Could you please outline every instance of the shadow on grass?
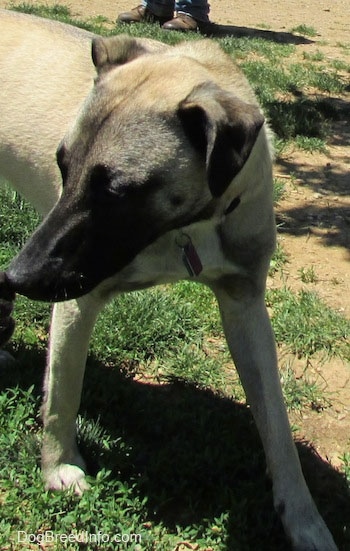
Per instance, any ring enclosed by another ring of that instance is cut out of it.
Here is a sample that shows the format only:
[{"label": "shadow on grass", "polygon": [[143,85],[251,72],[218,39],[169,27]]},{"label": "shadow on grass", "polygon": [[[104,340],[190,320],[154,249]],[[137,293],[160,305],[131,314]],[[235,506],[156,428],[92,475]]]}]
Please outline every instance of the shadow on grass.
[{"label": "shadow on grass", "polygon": [[[294,102],[275,102],[266,106],[266,110],[271,120],[271,124],[278,137],[293,137],[297,136],[318,137],[326,139],[327,146],[335,146],[339,148],[336,159],[330,154],[323,155],[318,166],[312,157],[303,163],[294,161],[290,157],[279,159],[279,163],[285,174],[294,174],[301,181],[302,185],[310,189],[317,195],[313,201],[300,206],[283,209],[277,208],[277,222],[280,232],[298,236],[313,233],[317,234],[326,246],[340,246],[350,250],[350,206],[348,200],[350,195],[349,180],[349,172],[344,168],[348,163],[346,148],[350,142],[350,133],[348,121],[350,114],[350,102],[336,97],[319,98],[309,97],[302,94]],[[290,136],[284,136],[282,132],[289,128]],[[343,158],[340,151],[344,151]]]},{"label": "shadow on grass", "polygon": [[287,233],[291,235],[298,236],[314,234],[321,239],[324,245],[329,246],[341,246],[348,250],[347,255],[348,260],[350,260],[350,229],[349,225],[350,215],[350,208],[344,206],[340,206],[336,203],[331,201],[325,206],[320,206],[317,201],[307,204],[301,207],[295,207],[283,210],[278,212],[276,218],[280,234]]},{"label": "shadow on grass", "polygon": [[205,24],[201,27],[201,33],[210,37],[218,37],[218,38],[231,36],[237,38],[241,38],[245,37],[252,38],[259,38],[280,43],[286,43],[298,45],[299,44],[313,44],[315,41],[303,36],[296,35],[292,33],[287,32],[269,31],[271,30],[260,29],[230,25],[224,25],[213,23]]},{"label": "shadow on grass", "polygon": [[[273,510],[271,484],[265,473],[265,459],[256,428],[249,410],[246,406],[207,390],[197,388],[192,384],[176,381],[161,385],[145,384],[90,359],[87,369],[81,409],[85,422],[97,422],[114,444],[107,450],[83,434],[80,444],[83,454],[88,460],[89,472],[94,475],[101,467],[112,471],[112,476],[128,483],[136,483],[139,496],[147,498],[148,516],[150,520],[161,521],[170,529],[181,528],[185,531],[188,526],[205,522],[215,525],[215,519],[228,513],[228,529],[227,550],[285,551],[287,545],[281,525]],[[309,486],[321,512],[335,537],[341,551],[350,550],[350,492],[344,477],[321,459],[307,442],[298,442],[298,449]],[[1,387],[20,385],[24,389],[35,382],[40,393],[44,356],[25,351],[25,365],[2,370]],[[23,355],[19,349],[19,359]]]}]

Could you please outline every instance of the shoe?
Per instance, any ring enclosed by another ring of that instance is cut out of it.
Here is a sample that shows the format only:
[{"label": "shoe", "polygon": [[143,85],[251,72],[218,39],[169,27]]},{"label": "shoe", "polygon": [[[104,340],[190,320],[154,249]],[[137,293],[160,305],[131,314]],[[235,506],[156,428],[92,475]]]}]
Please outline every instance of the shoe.
[{"label": "shoe", "polygon": [[162,26],[162,28],[168,30],[173,30],[185,32],[190,31],[197,31],[199,28],[198,22],[191,16],[183,13],[178,13],[174,18],[166,22]]},{"label": "shoe", "polygon": [[151,23],[158,22],[161,24],[165,23],[169,18],[165,16],[160,17],[155,15],[147,6],[140,5],[133,9],[128,12],[124,12],[118,15],[117,21],[124,23],[137,23],[146,22]]}]

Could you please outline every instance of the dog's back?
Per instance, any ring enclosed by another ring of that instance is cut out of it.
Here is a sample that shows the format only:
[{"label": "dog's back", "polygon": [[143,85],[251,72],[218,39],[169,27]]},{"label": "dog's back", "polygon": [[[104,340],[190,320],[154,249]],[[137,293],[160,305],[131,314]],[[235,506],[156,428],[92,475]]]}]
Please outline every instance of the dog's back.
[{"label": "dog's back", "polygon": [[0,45],[0,75],[1,83],[0,106],[0,178],[8,181],[43,214],[49,211],[60,195],[61,181],[55,157],[57,147],[71,121],[75,119],[78,110],[92,85],[95,74],[91,59],[91,42],[92,34],[77,28],[48,20],[0,9],[1,40]]}]

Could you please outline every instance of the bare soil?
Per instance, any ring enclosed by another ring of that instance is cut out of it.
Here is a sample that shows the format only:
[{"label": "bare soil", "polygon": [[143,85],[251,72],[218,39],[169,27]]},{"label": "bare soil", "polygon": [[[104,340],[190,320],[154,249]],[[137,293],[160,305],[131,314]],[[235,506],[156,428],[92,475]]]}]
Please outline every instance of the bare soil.
[{"label": "bare soil", "polygon": [[[281,224],[280,241],[289,258],[282,275],[275,277],[268,282],[271,287],[286,284],[296,290],[303,288],[314,289],[326,303],[346,316],[350,315],[350,122],[346,119],[334,122],[329,131],[330,138],[326,153],[306,153],[296,149],[287,151],[277,163],[275,169],[276,175],[284,180],[286,185],[286,194],[277,207],[277,219]],[[233,35],[262,35],[269,39],[296,43],[296,57],[300,60],[305,54],[323,53],[328,60],[342,60],[350,64],[350,14],[348,0],[309,0],[305,3],[298,0],[280,0],[277,5],[273,0],[215,0],[211,6],[211,21],[219,25],[216,30]],[[314,358],[307,368],[307,377],[319,381],[330,399],[330,406],[321,412],[311,411],[291,415],[291,421],[299,426],[298,436],[312,442],[322,457],[329,459],[334,466],[339,466],[339,455],[350,450],[350,365],[336,359]],[[92,0],[85,2],[78,0],[45,0],[48,5],[61,3],[70,7],[73,13],[85,18],[102,15],[108,18],[113,25],[119,12],[128,10],[138,4],[130,1]],[[336,105],[350,105],[350,80],[348,72],[349,85],[347,91],[342,97],[328,98]],[[288,360],[301,377],[306,364],[288,354]],[[301,25],[315,29],[315,36],[303,36],[292,30]],[[316,276],[313,282],[303,283],[300,270],[311,270]],[[286,357],[281,351],[280,363],[285,365]],[[8,2],[0,0],[0,7],[7,7]],[[32,0],[33,4],[45,2]]]}]

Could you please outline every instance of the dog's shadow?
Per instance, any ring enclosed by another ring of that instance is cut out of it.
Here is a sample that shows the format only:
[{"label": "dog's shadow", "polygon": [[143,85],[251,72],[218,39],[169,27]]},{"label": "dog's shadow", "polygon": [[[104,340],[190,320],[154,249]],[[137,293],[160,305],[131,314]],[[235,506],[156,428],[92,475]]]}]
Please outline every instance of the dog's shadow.
[{"label": "dog's shadow", "polygon": [[[102,468],[110,470],[113,477],[136,485],[138,494],[147,498],[150,519],[156,519],[171,529],[182,529],[204,521],[215,527],[215,519],[228,513],[229,522],[228,539],[224,542],[227,550],[241,549],[265,551],[285,551],[287,544],[281,525],[273,509],[271,484],[267,476],[264,455],[258,434],[248,407],[231,399],[180,381],[170,381],[166,384],[151,384],[140,382],[114,368],[106,367],[90,357],[86,373],[81,409],[84,421],[81,427],[79,444],[92,475]],[[329,526],[341,551],[350,550],[350,492],[345,477],[321,459],[308,443],[298,442],[298,449],[308,484],[321,513]],[[112,444],[105,449],[90,434],[90,427],[97,425]],[[33,378],[19,370],[11,376],[12,384],[18,382],[23,388],[33,384]]]},{"label": "dog's shadow", "polygon": [[257,38],[275,42],[278,43],[286,43],[298,45],[301,44],[313,44],[315,41],[304,36],[285,31],[274,31],[266,29],[262,29],[231,25],[226,25],[209,22],[211,23],[201,25],[201,34],[210,37],[221,38],[225,37],[246,38]]}]

